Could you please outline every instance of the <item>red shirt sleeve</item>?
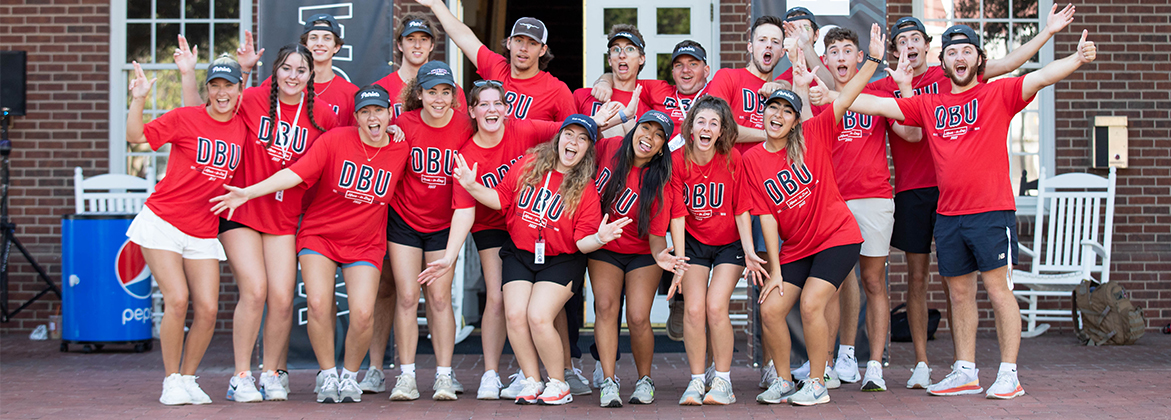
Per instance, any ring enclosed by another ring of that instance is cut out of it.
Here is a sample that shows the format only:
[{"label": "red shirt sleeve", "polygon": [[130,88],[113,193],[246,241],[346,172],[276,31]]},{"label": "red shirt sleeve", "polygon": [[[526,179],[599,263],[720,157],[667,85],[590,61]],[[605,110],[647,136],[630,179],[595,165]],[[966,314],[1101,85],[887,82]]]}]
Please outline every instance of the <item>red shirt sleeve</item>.
[{"label": "red shirt sleeve", "polygon": [[753,207],[748,194],[749,188],[744,184],[748,181],[745,176],[746,170],[743,160],[739,152],[734,149],[732,150],[733,158],[732,174],[733,182],[732,192],[733,202],[733,210],[736,215],[751,211]]},{"label": "red shirt sleeve", "polygon": [[923,95],[917,95],[910,98],[902,98],[896,99],[896,103],[899,107],[904,116],[904,120],[900,123],[907,126],[920,127],[925,127],[926,118],[923,112]]},{"label": "red shirt sleeve", "polygon": [[552,92],[555,101],[554,106],[556,110],[555,121],[563,121],[573,114],[576,113],[574,99],[572,94],[564,83],[560,83],[556,90]]},{"label": "red shirt sleeve", "polygon": [[574,240],[578,241],[597,232],[602,219],[600,199],[595,190],[591,188],[583,189],[582,197],[573,215],[574,221]]},{"label": "red shirt sleeve", "polygon": [[143,132],[152,150],[157,151],[163,146],[174,140],[174,134],[180,131],[177,123],[178,113],[173,110],[160,116],[145,124]]},{"label": "red shirt sleeve", "polygon": [[509,75],[509,65],[504,57],[492,51],[487,46],[482,45],[477,53],[477,72],[482,78],[492,80],[497,80],[501,81]]},{"label": "red shirt sleeve", "polygon": [[325,168],[328,164],[332,153],[336,147],[341,146],[336,142],[332,140],[334,136],[324,135],[316,142],[315,147],[311,147],[302,158],[288,168],[298,175],[302,180],[306,187],[312,187],[319,181]]}]

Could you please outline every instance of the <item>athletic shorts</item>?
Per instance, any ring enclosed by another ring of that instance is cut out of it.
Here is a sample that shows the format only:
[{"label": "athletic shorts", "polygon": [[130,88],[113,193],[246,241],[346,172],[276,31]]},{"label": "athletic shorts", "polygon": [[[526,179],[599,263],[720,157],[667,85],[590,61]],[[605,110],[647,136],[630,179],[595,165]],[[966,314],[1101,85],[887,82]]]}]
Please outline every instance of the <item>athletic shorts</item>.
[{"label": "athletic shorts", "polygon": [[133,242],[144,248],[171,251],[179,254],[185,259],[213,259],[221,261],[226,261],[226,254],[221,244],[217,238],[198,238],[187,234],[181,231],[173,225],[158,216],[148,207],[144,206],[141,211],[133,220],[126,233],[127,237]]},{"label": "athletic shorts", "polygon": [[689,258],[688,263],[692,265],[704,266],[709,268],[713,268],[721,264],[731,264],[743,267],[745,266],[743,247],[738,240],[728,244],[717,246],[708,245],[700,242],[689,234],[685,238],[685,255]]},{"label": "athletic shorts", "polygon": [[760,217],[754,214],[751,218],[752,235],[753,239],[753,245],[757,253],[762,253],[767,252],[764,239]]},{"label": "athletic shorts", "polygon": [[508,240],[501,248],[500,255],[502,262],[503,284],[513,281],[525,281],[530,283],[543,282],[552,282],[563,286],[582,281],[585,275],[587,264],[587,259],[585,255],[579,252],[571,254],[561,254],[553,256],[546,256],[544,264],[534,264],[534,253],[516,248],[512,241]]},{"label": "athletic shorts", "polygon": [[812,277],[824,280],[832,284],[836,288],[840,287],[848,274],[858,262],[861,244],[851,244],[833,247],[820,251],[810,256],[788,263],[781,265],[781,271],[784,282],[792,284],[800,288],[804,288],[807,279]]},{"label": "athletic shorts", "polygon": [[472,232],[472,236],[477,249],[478,250],[483,250],[502,247],[509,237],[507,231],[498,229],[487,229],[476,232]]},{"label": "athletic shorts", "polygon": [[954,216],[939,215],[935,225],[936,250],[940,275],[946,277],[957,277],[976,271],[985,272],[1018,262],[1018,247],[1016,227],[1016,216],[1014,211],[991,211],[977,214]]},{"label": "athletic shorts", "polygon": [[931,246],[937,214],[939,191],[937,187],[929,187],[904,191],[897,193],[894,198],[895,209],[893,231],[891,238],[891,245],[907,253],[930,254]]},{"label": "athletic shorts", "polygon": [[[368,261],[357,261],[352,263],[340,264],[343,269],[361,265],[372,267],[381,271],[381,267],[378,267]],[[297,254],[298,256],[307,255],[316,255],[324,257],[328,259],[328,257],[326,257],[322,254],[318,252],[308,248],[302,248]]]},{"label": "athletic shorts", "polygon": [[637,269],[652,265],[657,265],[652,255],[648,254],[628,254],[615,252],[603,249],[599,249],[588,254],[588,259],[604,262],[615,266],[622,269],[626,274]]},{"label": "athletic shorts", "polygon": [[222,218],[219,218],[218,233],[222,234],[228,231],[239,228],[247,228],[256,231],[256,229],[251,228],[251,227],[236,221],[233,221]]},{"label": "athletic shorts", "polygon": [[894,223],[895,206],[893,199],[875,198],[864,198],[845,201],[858,224],[864,241],[859,255],[869,257],[885,257],[889,255],[890,245]]},{"label": "athletic shorts", "polygon": [[450,227],[439,231],[428,233],[418,232],[408,224],[405,221],[393,208],[388,209],[387,240],[396,244],[423,249],[424,252],[446,250]]}]

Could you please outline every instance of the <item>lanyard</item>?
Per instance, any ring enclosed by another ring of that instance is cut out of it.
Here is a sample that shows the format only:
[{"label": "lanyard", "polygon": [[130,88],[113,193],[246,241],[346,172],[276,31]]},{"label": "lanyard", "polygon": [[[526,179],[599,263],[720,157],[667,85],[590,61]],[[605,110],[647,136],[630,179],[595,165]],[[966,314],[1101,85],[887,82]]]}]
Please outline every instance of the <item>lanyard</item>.
[{"label": "lanyard", "polygon": [[[299,101],[295,116],[290,130],[294,133],[293,136],[294,138],[297,131],[305,95],[302,91]],[[277,116],[277,121],[273,126],[274,135],[281,135],[281,130],[279,130],[279,123],[283,121],[283,117],[281,115],[282,104],[278,101],[276,112]],[[291,145],[292,139],[286,137],[286,142],[281,146],[282,158],[284,157]],[[288,159],[282,159],[282,168],[284,168]]]},{"label": "lanyard", "polygon": [[[546,206],[543,211],[537,213],[540,219],[540,227],[538,231],[538,240],[543,240],[543,233],[545,226],[545,222],[544,214],[551,210]],[[549,191],[548,187],[553,169],[550,169],[547,173],[545,181],[542,190]],[[552,193],[550,190],[550,197],[549,201],[552,202]],[[541,191],[539,190],[536,195],[540,198]],[[544,200],[542,200],[543,205]]]}]

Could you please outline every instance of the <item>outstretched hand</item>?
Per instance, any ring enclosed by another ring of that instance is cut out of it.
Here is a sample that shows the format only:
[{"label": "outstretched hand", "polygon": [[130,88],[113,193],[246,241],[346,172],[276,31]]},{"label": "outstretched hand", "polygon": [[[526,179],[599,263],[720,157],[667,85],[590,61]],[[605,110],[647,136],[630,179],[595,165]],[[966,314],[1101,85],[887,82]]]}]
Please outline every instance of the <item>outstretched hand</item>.
[{"label": "outstretched hand", "polygon": [[900,87],[905,84],[909,85],[912,81],[914,76],[913,69],[905,55],[900,56],[896,69],[892,69],[888,68],[884,69],[896,83]]},{"label": "outstretched hand", "polygon": [[250,199],[243,189],[235,186],[225,184],[222,186],[230,192],[226,194],[214,197],[208,201],[215,203],[211,209],[215,215],[219,215],[226,209],[229,211],[227,220],[231,220],[235,209],[247,202]]},{"label": "outstretched hand", "polygon": [[1081,63],[1089,63],[1095,61],[1097,49],[1093,41],[1088,41],[1088,30],[1084,30],[1077,46],[1078,58]]},{"label": "outstretched hand", "polygon": [[243,70],[243,71],[250,72],[258,63],[265,50],[263,48],[258,51],[255,50],[255,45],[253,39],[253,35],[250,31],[246,30],[245,35],[244,44],[239,47],[236,51],[237,60]]},{"label": "outstretched hand", "polygon": [[880,60],[884,58],[887,45],[886,35],[882,29],[877,23],[872,23],[870,35],[869,55]]},{"label": "outstretched hand", "polygon": [[449,273],[454,266],[455,259],[450,259],[445,256],[444,257],[427,264],[427,268],[419,274],[417,281],[420,285],[429,286],[435,281]]},{"label": "outstretched hand", "polygon": [[603,215],[597,234],[599,239],[604,243],[608,243],[622,236],[624,227],[633,221],[628,217],[624,217],[608,223],[608,215]]},{"label": "outstretched hand", "polygon": [[460,185],[466,189],[468,189],[478,182],[475,179],[478,172],[478,162],[474,163],[470,168],[467,164],[466,159],[460,154],[455,154],[455,160],[456,166],[452,175],[455,180],[460,183]]},{"label": "outstretched hand", "polygon": [[623,111],[626,105],[616,101],[612,101],[606,103],[593,114],[592,118],[599,127],[605,126],[608,121],[619,113]]},{"label": "outstretched hand", "polygon": [[135,61],[134,60],[133,65],[135,72],[135,79],[131,80],[129,84],[129,89],[133,99],[141,99],[146,97],[157,80],[157,77],[148,80],[140,64]]},{"label": "outstretched hand", "polygon": [[673,254],[675,248],[671,247],[667,247],[653,256],[657,265],[665,271],[671,272],[677,275],[681,275],[689,268],[688,257],[678,257]]},{"label": "outstretched hand", "polygon": [[631,99],[622,112],[626,115],[627,119],[632,119],[638,116],[637,111],[639,106],[642,89],[642,85],[637,85],[634,91],[632,92]]},{"label": "outstretched hand", "polygon": [[188,40],[181,34],[178,37],[178,47],[173,54],[173,60],[178,67],[180,73],[184,75],[189,74],[194,71],[198,60],[197,46],[189,46]]},{"label": "outstretched hand", "polygon": [[1049,34],[1051,36],[1061,31],[1071,23],[1076,10],[1075,6],[1070,3],[1059,12],[1057,10],[1058,4],[1054,3],[1052,6],[1047,19],[1045,29]]},{"label": "outstretched hand", "polygon": [[743,276],[749,281],[759,286],[763,286],[765,279],[770,279],[770,275],[767,270],[764,269],[764,266],[767,262],[754,253],[745,253],[745,259],[746,267]]}]

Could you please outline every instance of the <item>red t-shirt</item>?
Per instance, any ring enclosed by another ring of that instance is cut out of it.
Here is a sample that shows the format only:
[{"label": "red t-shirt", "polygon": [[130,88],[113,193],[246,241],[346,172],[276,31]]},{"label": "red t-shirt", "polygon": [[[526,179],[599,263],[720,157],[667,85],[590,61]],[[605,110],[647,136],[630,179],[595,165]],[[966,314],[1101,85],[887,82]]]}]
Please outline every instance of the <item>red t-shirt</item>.
[{"label": "red t-shirt", "polygon": [[[767,98],[759,95],[759,90],[767,81],[754,75],[747,68],[725,69],[718,70],[706,87],[706,93],[726,100],[735,116],[738,125],[756,129],[763,129],[763,118],[764,102]],[[742,153],[759,143],[736,143],[735,148]]]},{"label": "red t-shirt", "polygon": [[528,186],[521,187],[520,180],[524,167],[534,158],[530,154],[517,163],[518,170],[509,172],[495,189],[502,207],[501,212],[505,217],[509,236],[517,248],[530,252],[535,252],[535,244],[539,237],[546,241],[545,256],[553,256],[580,252],[575,242],[596,233],[602,219],[598,195],[592,188],[585,188],[574,212],[566,212],[565,201],[559,192],[564,175],[551,169],[536,187]]},{"label": "red t-shirt", "polygon": [[673,166],[671,188],[672,218],[685,217],[687,234],[704,244],[715,246],[720,246],[739,241],[739,236],[735,221],[735,216],[751,210],[750,198],[745,195],[747,188],[741,188],[743,173],[740,153],[733,148],[730,162],[726,156],[718,154],[706,165],[702,166],[686,160],[683,147],[672,153]]},{"label": "red t-shirt", "polygon": [[[913,189],[937,187],[934,163],[927,142],[908,142],[893,131],[888,129],[888,136],[895,174],[894,181],[894,189],[895,193]],[[930,66],[924,74],[914,77],[912,83],[915,96],[923,94],[933,94],[951,91],[951,82],[940,66]],[[900,90],[892,78],[886,77],[868,84],[867,89],[884,92],[897,98],[901,97]]]},{"label": "red t-shirt", "polygon": [[213,204],[208,200],[227,192],[222,186],[231,181],[242,160],[242,146],[247,136],[244,121],[237,116],[226,122],[219,122],[209,116],[204,105],[175,108],[144,125],[144,134],[152,150],[156,151],[166,144],[171,144],[165,176],[160,180],[145,203],[154,213],[186,234],[199,238],[216,238],[218,233],[218,217],[210,211]]},{"label": "red t-shirt", "polygon": [[501,81],[506,92],[505,101],[508,105],[507,115],[519,119],[535,119],[549,121],[562,121],[575,112],[574,99],[566,84],[547,72],[541,70],[536,76],[526,79],[516,79],[512,77],[510,66],[504,56],[493,52],[484,45],[477,53],[478,73],[482,78]]},{"label": "red t-shirt", "polygon": [[404,173],[408,146],[405,142],[391,142],[379,150],[362,143],[357,127],[341,127],[323,134],[305,156],[289,168],[307,184],[319,187],[302,220],[297,237],[297,249],[311,249],[340,264],[366,261],[380,268],[386,251],[387,205],[395,194],[396,187]]},{"label": "red t-shirt", "polygon": [[[783,81],[788,82],[791,86],[793,83],[792,67],[790,68],[774,79],[774,81]],[[825,105],[811,105],[811,111],[814,116],[818,115],[827,109],[833,109],[827,104]],[[811,87],[815,87],[820,85],[816,78],[811,82]],[[764,100],[768,100],[766,96]]]},{"label": "red t-shirt", "polygon": [[[550,140],[560,128],[560,124],[556,122],[535,120],[521,120],[505,118],[504,135],[499,144],[490,148],[485,148],[477,144],[474,139],[469,139],[459,153],[470,167],[478,163],[476,176],[479,182],[488,188],[495,188],[504,178],[514,164],[520,160],[529,148]],[[506,229],[504,214],[480,204],[461,186],[457,184],[452,195],[452,208],[457,209],[475,207],[475,221],[470,231],[475,232],[490,229]]]},{"label": "red t-shirt", "polygon": [[[890,172],[887,159],[885,135],[888,122],[884,117],[861,114],[847,111],[843,117],[841,125],[842,131],[833,144],[832,153],[835,178],[843,199],[848,200],[867,198],[893,198],[893,193],[890,181]],[[866,92],[884,97],[882,92]]]},{"label": "red t-shirt", "polygon": [[[353,114],[355,113],[353,97],[361,89],[341,76],[336,76],[328,83],[314,83],[314,90],[316,94],[315,102],[324,102],[337,118],[338,126],[350,126],[357,125]],[[270,76],[259,86],[266,89],[270,89],[272,76]]]},{"label": "red t-shirt", "polygon": [[[240,116],[248,127],[247,138],[243,148],[243,165],[231,185],[243,188],[260,182],[300,159],[323,132],[314,127],[310,120],[307,103],[303,105],[300,116],[295,116],[298,106],[280,103],[279,126],[275,139],[273,133],[273,121],[270,116],[269,89],[261,87],[254,87],[245,90],[240,101]],[[302,211],[302,199],[307,188],[303,184],[280,192],[281,199],[277,200],[277,193],[254,198],[234,212],[233,220],[263,233],[279,235],[290,235],[296,233],[298,219]],[[329,106],[320,101],[315,101],[314,118],[322,128],[329,130],[337,125],[336,118]],[[297,123],[296,129],[291,128],[295,118]],[[220,217],[227,217],[227,213],[222,213]]]},{"label": "red t-shirt", "polygon": [[[592,96],[592,88],[580,88],[573,92],[573,96],[576,108],[576,112],[589,116],[594,116],[596,113],[605,103],[598,100]],[[636,111],[635,120],[648,110],[652,109],[650,105],[649,95],[645,89],[640,96],[640,101]],[[610,100],[628,104],[632,97],[633,92],[616,89],[612,89],[612,94]]]},{"label": "red t-shirt", "polygon": [[398,119],[397,124],[402,129],[410,147],[410,161],[398,192],[391,203],[392,207],[406,223],[418,232],[427,233],[436,232],[450,227],[453,211],[451,205],[454,180],[452,175],[455,164],[455,156],[473,134],[472,120],[467,114],[454,109],[451,119],[445,127],[431,127],[422,120],[421,109],[404,113]]},{"label": "red t-shirt", "polygon": [[[649,236],[639,236],[638,232],[641,185],[641,180],[644,168],[632,167],[627,175],[625,191],[615,198],[615,202],[604,210],[611,221],[626,217],[631,218],[631,223],[624,228],[624,235],[604,245],[602,249],[625,254],[650,254]],[[617,158],[613,155],[622,145],[623,137],[612,137],[599,140],[596,146],[598,169],[595,184],[600,197],[610,181],[617,165]],[[657,203],[652,206],[652,219],[649,224],[649,235],[665,236],[669,225],[671,214],[670,194],[663,193]],[[669,182],[664,189],[668,190]]]},{"label": "red t-shirt", "polygon": [[917,95],[911,98],[897,100],[908,125],[923,127],[925,140],[929,142],[940,191],[938,214],[950,216],[1015,209],[1015,200],[1010,178],[1008,152],[1005,143],[1012,117],[1026,107],[1034,98],[1022,99],[1023,76],[982,83],[960,94],[949,93]]},{"label": "red t-shirt", "polygon": [[[393,107],[393,115],[391,120],[392,124],[396,122],[397,118],[402,114],[404,107],[401,97],[402,90],[407,84],[403,81],[397,71],[389,74],[383,78],[373,83],[386,89],[390,96]],[[455,86],[456,94],[456,108],[459,110],[466,110],[467,103],[465,94],[461,87],[457,85]]]},{"label": "red t-shirt", "polygon": [[643,96],[647,98],[653,109],[667,114],[674,121],[676,132],[680,132],[683,121],[694,100],[704,95],[707,86],[692,94],[688,95],[679,93],[676,87],[664,81],[658,80],[639,80],[638,82],[643,88]]},{"label": "red t-shirt", "polygon": [[785,264],[807,257],[826,249],[842,245],[857,244],[863,241],[857,222],[842,198],[834,178],[831,154],[832,144],[841,132],[841,125],[837,124],[832,113],[823,113],[801,124],[807,149],[801,166],[789,162],[786,148],[773,154],[758,144],[743,155],[744,169],[753,202],[752,215],[771,215],[776,219],[782,244],[780,251],[780,263]]}]

